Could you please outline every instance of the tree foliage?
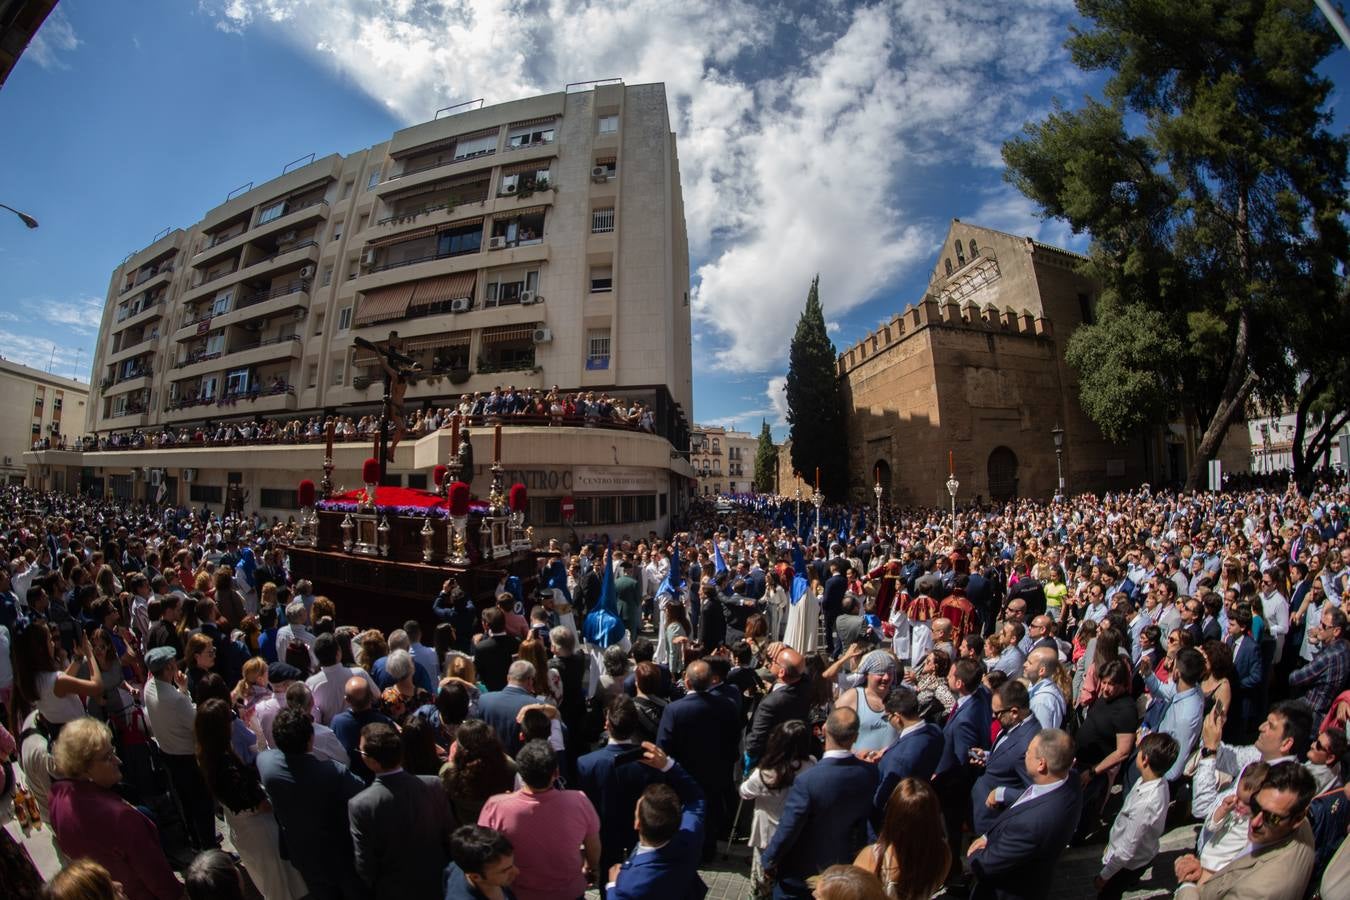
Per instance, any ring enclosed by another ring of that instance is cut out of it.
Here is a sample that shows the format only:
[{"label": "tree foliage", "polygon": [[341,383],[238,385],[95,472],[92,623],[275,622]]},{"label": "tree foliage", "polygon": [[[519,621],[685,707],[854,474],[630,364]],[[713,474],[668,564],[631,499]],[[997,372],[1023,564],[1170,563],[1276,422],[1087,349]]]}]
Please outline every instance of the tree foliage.
[{"label": "tree foliage", "polygon": [[1109,438],[1123,440],[1179,411],[1200,425],[1204,435],[1186,484],[1194,488],[1232,422],[1240,420],[1253,396],[1268,404],[1290,403],[1297,394],[1300,336],[1326,329],[1343,300],[1336,274],[1348,257],[1345,215],[1347,141],[1329,132],[1326,105],[1331,86],[1315,69],[1336,46],[1334,34],[1307,0],[1077,0],[1086,24],[1066,44],[1080,69],[1109,73],[1103,95],[1073,112],[1060,108],[1003,147],[1010,180],[1049,216],[1062,218],[1093,239],[1086,271],[1101,283],[1097,322],[1078,329],[1070,340],[1068,358],[1081,374],[1081,403]]},{"label": "tree foliage", "polygon": [[763,421],[756,451],[753,486],[756,493],[770,493],[774,491],[778,464],[777,450],[774,444],[770,428],[767,421]]},{"label": "tree foliage", "polygon": [[822,491],[828,498],[844,498],[848,488],[846,443],[835,348],[828,335],[818,293],[819,275],[813,280],[791,344],[786,385],[787,417],[790,427],[792,466],[809,483],[814,484],[815,471],[819,467]]}]

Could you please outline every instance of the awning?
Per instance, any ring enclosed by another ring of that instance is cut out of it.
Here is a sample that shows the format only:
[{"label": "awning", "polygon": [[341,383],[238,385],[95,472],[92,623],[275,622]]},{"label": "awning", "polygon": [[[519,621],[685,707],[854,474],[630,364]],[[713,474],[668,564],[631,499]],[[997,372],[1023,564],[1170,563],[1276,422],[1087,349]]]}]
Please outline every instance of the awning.
[{"label": "awning", "polygon": [[465,219],[459,219],[437,226],[437,232],[439,232],[482,224],[485,218],[482,215]]},{"label": "awning", "polygon": [[510,123],[509,128],[513,129],[547,123],[551,124],[556,122],[558,117],[557,114],[544,116]]},{"label": "awning", "polygon": [[499,343],[511,341],[528,340],[532,338],[534,330],[533,324],[525,326],[503,326],[495,328],[484,329],[482,336],[482,343]]},{"label": "awning", "polygon": [[402,351],[406,353],[460,346],[468,346],[470,342],[470,331],[459,331],[407,340]]},{"label": "awning", "polygon": [[436,226],[425,226],[423,227],[400,232],[382,237],[368,242],[366,247],[382,247],[397,243],[401,243],[435,235],[437,230]]},{"label": "awning", "polygon": [[500,130],[499,127],[491,127],[472,132],[458,135],[453,139],[457,142],[461,142],[468,141],[490,136],[497,136]]},{"label": "awning", "polygon": [[392,159],[398,160],[427,153],[452,146],[459,139],[455,137],[450,137],[405,149],[398,152],[389,154]]},{"label": "awning", "polygon": [[617,155],[605,156],[597,157],[595,161],[595,166],[604,166],[613,164],[617,164]]},{"label": "awning", "polygon": [[532,207],[494,214],[494,220],[499,221],[508,220],[530,215],[543,214],[548,207],[541,205],[540,206]]},{"label": "awning", "polygon": [[417,282],[410,306],[414,308],[455,299],[473,297],[476,279],[476,272],[470,271],[444,275],[427,279]]},{"label": "awning", "polygon": [[416,283],[408,282],[367,292],[362,298],[354,324],[359,327],[383,321],[405,318]]},{"label": "awning", "polygon": [[538,172],[549,168],[551,159],[545,158],[531,162],[516,164],[509,166],[503,167],[501,175],[507,176]]}]

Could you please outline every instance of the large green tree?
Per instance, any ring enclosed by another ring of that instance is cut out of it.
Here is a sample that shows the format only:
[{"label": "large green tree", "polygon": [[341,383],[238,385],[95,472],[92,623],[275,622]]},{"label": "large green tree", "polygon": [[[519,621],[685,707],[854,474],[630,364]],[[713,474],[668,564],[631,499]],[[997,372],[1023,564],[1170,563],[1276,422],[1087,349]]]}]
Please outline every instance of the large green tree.
[{"label": "large green tree", "polygon": [[815,470],[819,468],[822,493],[832,500],[844,499],[848,490],[847,449],[837,370],[837,352],[828,334],[818,294],[819,275],[812,280],[804,308],[791,343],[786,384],[787,416],[790,427],[792,466],[808,483],[814,484]]},{"label": "large green tree", "polygon": [[1186,486],[1195,488],[1231,424],[1241,419],[1253,397],[1271,405],[1291,402],[1298,391],[1299,337],[1331,326],[1342,298],[1336,274],[1348,255],[1345,222],[1347,141],[1329,131],[1326,105],[1331,86],[1316,67],[1338,44],[1310,0],[1077,0],[1085,24],[1066,42],[1075,63],[1086,71],[1108,73],[1103,96],[1074,111],[1059,109],[1004,146],[1009,179],[1042,209],[1093,238],[1087,272],[1101,283],[1096,322],[1079,328],[1069,341],[1068,359],[1080,373],[1082,406],[1108,437],[1121,442],[1181,411],[1203,432]]},{"label": "large green tree", "polygon": [[777,469],[777,450],[774,444],[770,428],[767,421],[763,421],[756,451],[753,486],[756,493],[769,493],[774,492]]}]

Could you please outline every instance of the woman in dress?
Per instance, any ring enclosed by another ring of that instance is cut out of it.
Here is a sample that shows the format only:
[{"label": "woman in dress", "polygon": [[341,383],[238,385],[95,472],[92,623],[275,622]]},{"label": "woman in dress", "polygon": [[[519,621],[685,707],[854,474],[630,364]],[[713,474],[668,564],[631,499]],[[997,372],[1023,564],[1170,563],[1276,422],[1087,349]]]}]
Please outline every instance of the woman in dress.
[{"label": "woman in dress", "polygon": [[936,792],[927,781],[906,777],[897,784],[886,804],[884,820],[875,843],[862,848],[853,862],[854,866],[873,872],[885,887],[887,897],[897,900],[927,900],[940,888],[948,872],[951,856]]},{"label": "woman in dress", "polygon": [[253,881],[267,900],[291,900],[305,896],[308,891],[301,876],[277,851],[279,840],[278,827],[256,769],[239,758],[232,748],[232,731],[235,718],[227,702],[215,698],[204,701],[198,708],[194,723],[197,759],[213,798],[221,805],[232,844]]},{"label": "woman in dress", "polygon": [[820,597],[818,590],[823,592],[823,587],[817,584],[808,587],[795,602],[790,602],[787,613],[787,622],[783,641],[798,652],[804,655],[814,653],[817,648],[819,639]]},{"label": "woman in dress", "polygon": [[1221,641],[1206,641],[1199,649],[1206,662],[1205,674],[1201,684],[1201,690],[1204,697],[1204,712],[1207,717],[1216,703],[1221,703],[1225,711],[1232,709],[1232,686],[1230,679],[1234,671],[1231,648]]},{"label": "woman in dress", "polygon": [[782,641],[786,627],[789,602],[788,594],[777,572],[773,568],[765,572],[766,584],[764,598],[769,625],[769,640],[774,641]]},{"label": "woman in dress", "polygon": [[[104,689],[100,663],[94,654],[87,635],[83,636],[72,662],[63,670],[58,669],[56,631],[41,621],[30,624],[14,641],[12,650],[15,673],[16,705],[16,722],[21,722],[35,707],[51,727],[53,736],[58,734],[63,725],[85,716],[85,700],[101,696]],[[79,673],[87,662],[88,678],[79,678]]]},{"label": "woman in dress", "polygon": [[685,652],[690,641],[691,628],[687,611],[682,603],[672,603],[666,607],[666,626],[661,638],[666,647],[666,656],[672,676],[677,678],[683,675],[685,667]]},{"label": "woman in dress", "polygon": [[768,846],[776,831],[789,790],[797,775],[810,769],[817,761],[811,754],[812,738],[810,726],[802,720],[789,720],[774,727],[767,740],[765,752],[758,765],[739,787],[741,800],[753,800],[755,805],[749,840],[752,856],[751,885],[755,898],[766,898],[772,895],[772,882],[765,876],[760,859],[762,850]]}]

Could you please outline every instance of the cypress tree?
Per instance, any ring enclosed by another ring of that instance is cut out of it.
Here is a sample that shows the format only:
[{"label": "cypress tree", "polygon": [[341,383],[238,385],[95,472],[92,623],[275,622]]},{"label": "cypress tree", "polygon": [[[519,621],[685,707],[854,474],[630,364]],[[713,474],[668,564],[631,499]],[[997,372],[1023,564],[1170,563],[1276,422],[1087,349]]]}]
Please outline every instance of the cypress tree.
[{"label": "cypress tree", "polygon": [[767,421],[762,421],[762,426],[756,453],[753,486],[756,493],[770,493],[774,491],[777,465],[777,453]]},{"label": "cypress tree", "polygon": [[837,352],[828,334],[818,294],[819,278],[818,274],[813,280],[791,344],[786,384],[787,416],[790,427],[792,465],[807,483],[814,487],[815,472],[819,467],[821,491],[832,500],[842,500],[847,493],[848,483],[844,420],[837,371]]}]

